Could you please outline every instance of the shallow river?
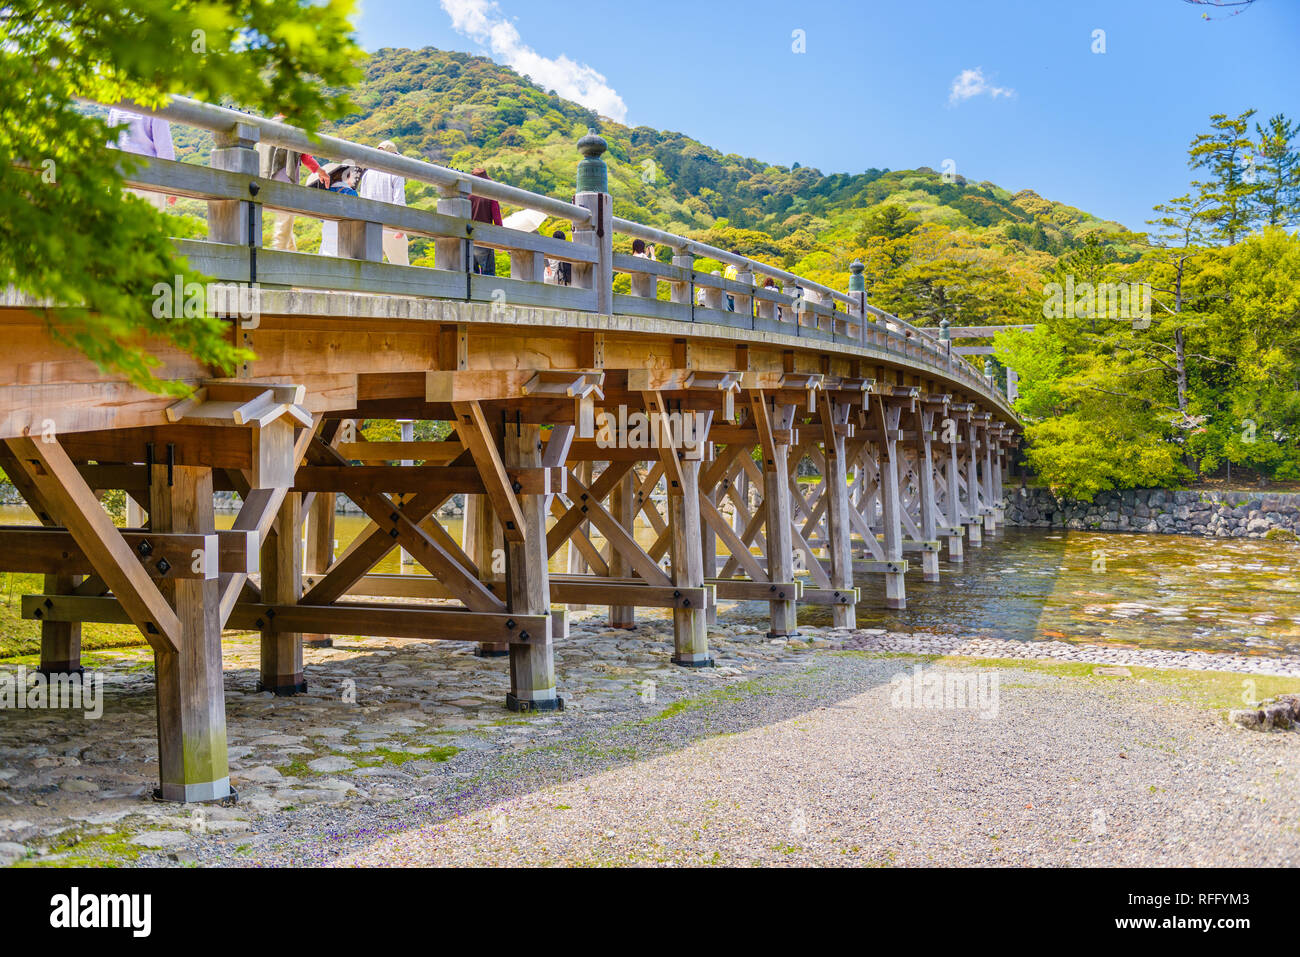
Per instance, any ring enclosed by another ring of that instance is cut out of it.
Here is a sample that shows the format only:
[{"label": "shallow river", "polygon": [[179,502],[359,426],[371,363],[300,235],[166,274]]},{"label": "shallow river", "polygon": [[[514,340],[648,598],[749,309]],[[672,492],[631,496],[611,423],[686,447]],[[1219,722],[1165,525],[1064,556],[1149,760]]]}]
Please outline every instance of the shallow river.
[{"label": "shallow river", "polygon": [[[941,582],[933,584],[922,581],[918,572],[907,573],[907,610],[895,613],[876,607],[883,588],[878,576],[862,576],[863,600],[858,607],[858,625],[909,631],[992,636],[1024,640],[1057,639],[1176,649],[1198,649],[1260,654],[1300,654],[1300,546],[1256,540],[1207,539],[1179,536],[1007,529],[1002,537],[980,549],[967,548],[967,561],[960,567],[941,560]],[[335,523],[340,550],[368,523],[363,516],[339,515]],[[829,608],[801,607],[800,621],[812,625],[830,624]],[[35,518],[24,508],[0,507],[0,524],[33,522]],[[415,565],[400,570],[396,551],[377,570],[385,572],[420,571]],[[550,563],[553,571],[566,570],[566,549],[559,550]],[[754,604],[744,609],[743,618],[764,619],[764,606]],[[637,538],[647,547],[654,537],[648,528],[638,528]],[[444,522],[453,537],[460,538],[460,519]],[[218,527],[229,527],[233,513],[218,513]]]},{"label": "shallow river", "polygon": [[[1049,638],[1148,647],[1215,650],[1262,654],[1300,653],[1300,546],[1252,540],[1007,528],[1003,537],[979,549],[967,548],[963,567],[941,562],[941,582],[928,584],[910,571],[906,579],[908,609],[895,613],[875,608],[869,597],[883,593],[878,576],[864,576],[864,600],[858,607],[858,622],[862,626],[1031,640]],[[800,618],[814,625],[823,615],[801,609]]]}]

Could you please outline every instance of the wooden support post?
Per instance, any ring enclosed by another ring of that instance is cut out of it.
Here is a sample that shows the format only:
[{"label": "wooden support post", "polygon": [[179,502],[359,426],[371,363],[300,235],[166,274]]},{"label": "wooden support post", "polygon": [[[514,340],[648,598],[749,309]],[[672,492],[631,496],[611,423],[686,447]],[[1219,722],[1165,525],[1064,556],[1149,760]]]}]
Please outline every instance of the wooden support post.
[{"label": "wooden support post", "polygon": [[[465,510],[463,530],[463,549],[476,566],[480,580],[504,582],[504,575],[496,570],[503,567],[504,544],[497,515],[486,495],[465,495]],[[474,655],[485,658],[502,657],[509,655],[509,645],[502,642],[479,642]],[[502,588],[498,593],[504,595],[506,589]]]},{"label": "wooden support post", "polygon": [[[880,437],[876,443],[879,471],[879,490],[883,531],[884,561],[897,562],[903,558],[902,539],[901,506],[899,494],[899,460],[894,437],[902,411],[896,406],[887,405],[878,398],[871,402],[874,425]],[[886,571],[885,576],[885,603],[887,608],[900,610],[906,607],[904,572]]]},{"label": "wooden support post", "polygon": [[[302,560],[301,543],[298,531],[301,527],[301,494],[291,491],[286,494],[280,506],[277,521],[263,541],[260,564],[262,599],[266,604],[297,605],[302,593]],[[274,619],[264,620],[261,628],[260,657],[260,690],[269,691],[278,696],[288,696],[305,692],[307,687],[303,674],[302,633],[278,630]]]},{"label": "wooden support post", "polygon": [[[246,200],[215,200],[208,202],[208,238],[210,242],[246,246],[260,246],[262,239],[262,203]],[[252,177],[259,176],[259,160],[257,148],[261,130],[249,124],[237,123],[230,131],[214,133],[214,147],[210,155],[210,166]]]},{"label": "wooden support post", "polygon": [[1005,448],[1000,442],[996,448],[993,470],[993,503],[996,519],[1000,528],[1005,525],[1005,495],[1003,487],[1003,482],[1005,466]]},{"label": "wooden support post", "polygon": [[[610,500],[610,511],[615,521],[630,534],[633,532],[637,510],[636,495],[636,472],[630,471],[612,488]],[[611,578],[623,578],[632,576],[632,567],[623,551],[611,540],[609,546],[608,562],[609,574]],[[612,628],[632,629],[636,627],[636,606],[609,606],[609,623]]]},{"label": "wooden support post", "polygon": [[[63,674],[81,674],[81,623],[43,620],[41,626],[41,654],[39,671],[48,676]],[[51,527],[56,524],[49,509],[41,500],[35,485],[27,480],[26,473],[4,443],[0,441],[0,466],[44,526]],[[83,576],[44,575],[43,587],[46,594],[71,594],[83,580]],[[134,500],[128,499],[128,519],[130,515],[129,505]]]},{"label": "wooden support post", "polygon": [[961,460],[962,464],[962,477],[966,495],[965,504],[969,541],[972,547],[982,547],[982,521],[979,515],[980,503],[977,460],[978,448],[978,429],[973,420],[967,419],[966,442]]},{"label": "wooden support post", "polygon": [[[522,540],[506,539],[506,572],[508,587],[508,612],[524,615],[547,615],[550,608],[550,593],[546,528],[547,496],[542,493],[519,496],[518,507],[523,517]],[[507,697],[507,707],[516,711],[563,709],[563,701],[557,696],[553,659],[552,626],[542,642],[533,634],[530,643],[510,644],[511,690]],[[531,469],[542,467],[540,425],[522,424],[504,429],[504,462],[507,467]]]},{"label": "wooden support post", "polygon": [[[669,488],[669,532],[671,539],[673,585],[700,588],[704,583],[704,568],[701,548],[702,542],[699,497],[700,460],[696,459],[680,459],[681,489]],[[713,662],[708,650],[706,612],[705,607],[673,610],[675,652],[671,659],[673,663],[687,667],[710,667]]]},{"label": "wooden support post", "polygon": [[[571,538],[567,546],[567,572],[572,575],[581,575],[589,572],[589,566],[582,554],[575,541]],[[592,478],[593,462],[586,461],[577,464],[577,473],[581,481],[590,486]],[[583,535],[590,535],[590,521],[585,521],[578,527],[577,532]],[[586,604],[570,604],[569,608],[574,611],[586,610]]]},{"label": "wooden support post", "polygon": [[[703,574],[706,579],[711,579],[717,577],[718,570],[717,543],[717,534],[709,524],[701,522],[701,550]],[[705,618],[707,626],[717,624],[717,610],[716,603],[709,606],[706,611]],[[719,500],[716,488],[701,492],[716,507]]]},{"label": "wooden support post", "polygon": [[[675,281],[670,283],[670,300],[675,303],[692,305],[694,301],[692,297],[693,281]],[[683,250],[673,257],[672,264],[687,270],[694,270],[695,256],[688,250]]]},{"label": "wooden support post", "polygon": [[944,471],[946,486],[945,500],[946,510],[946,523],[950,530],[948,541],[950,563],[960,564],[964,562],[962,513],[960,491],[958,432],[956,421],[947,417],[941,424],[940,438],[945,441],[945,456]]},{"label": "wooden support post", "polygon": [[[748,295],[734,295],[734,312],[741,315],[751,316],[753,312],[753,297]],[[754,282],[754,276],[749,266],[740,266],[734,281],[752,286]]]},{"label": "wooden support post", "polygon": [[[793,420],[793,406],[780,406],[778,412],[773,412],[764,393],[756,391],[751,394],[751,410],[758,430],[763,459],[763,505],[765,513],[768,579],[773,582],[794,582],[794,561],[791,522],[791,507],[788,472],[789,447],[788,438]],[[770,602],[771,629],[768,638],[797,636],[797,604],[792,598]]]},{"label": "wooden support post", "polygon": [[[78,622],[45,621],[41,622],[41,647],[39,671],[47,676],[73,674],[82,674],[81,655],[82,625]],[[84,578],[80,575],[70,576],[44,575],[45,594],[71,594]]]},{"label": "wooden support post", "polygon": [[[414,443],[414,419],[399,419],[398,423],[400,431],[400,442],[405,443]],[[399,551],[399,567],[416,565],[414,558],[403,546]],[[398,463],[405,468],[414,466],[414,459],[403,459]]]},{"label": "wooden support post", "polygon": [[[845,436],[836,427],[836,406],[824,391],[819,400],[823,433],[823,446],[825,462],[822,479],[827,501],[827,535],[830,558],[830,581],[838,599],[840,592],[853,592],[853,571],[848,493]],[[854,627],[856,623],[856,606],[853,602],[842,604],[832,604],[833,625],[838,628]]]},{"label": "wooden support post", "polygon": [[[435,264],[437,269],[463,273],[467,271],[471,247],[470,241],[463,237],[446,237],[435,239]],[[459,180],[455,184],[439,188],[439,198],[437,202],[437,212],[446,215],[465,219],[469,219],[471,215],[470,187],[468,181]]]},{"label": "wooden support post", "polygon": [[612,201],[609,193],[607,168],[603,156],[608,146],[604,140],[592,130],[578,141],[577,147],[583,158],[578,164],[574,204],[585,208],[591,213],[588,223],[574,225],[574,242],[594,247],[597,253],[597,261],[593,264],[574,264],[573,283],[575,287],[595,289],[596,295],[595,312],[607,315],[613,312],[613,216]]},{"label": "wooden support post", "polygon": [[381,223],[356,220],[340,220],[338,224],[338,255],[342,258],[362,260],[372,262],[383,262],[383,227]]},{"label": "wooden support post", "polygon": [[983,516],[985,532],[991,537],[996,536],[998,530],[997,525],[997,515],[993,473],[994,466],[993,441],[990,429],[986,426],[982,431],[983,456],[982,471],[982,487],[984,506]]},{"label": "wooden support post", "polygon": [[[312,500],[307,520],[307,532],[304,561],[304,569],[307,574],[319,576],[325,574],[334,562],[334,548],[336,495],[332,493],[316,493]],[[309,647],[331,647],[332,636],[319,634],[303,634],[302,645]]]},{"label": "wooden support post", "polygon": [[[921,520],[919,524],[922,540],[927,543],[937,541],[934,462],[931,444],[931,435],[934,413],[925,411],[919,402],[913,414],[913,423],[918,435],[916,446],[917,471],[916,476]],[[939,582],[938,552],[927,546],[922,555],[923,579],[929,582]]]},{"label": "wooden support post", "polygon": [[[176,649],[155,648],[159,749],[160,799],[172,801],[212,801],[230,797],[219,609],[218,578],[178,579],[159,583],[159,592],[173,606],[180,625]],[[211,469],[194,467],[157,465],[153,467],[149,509],[153,532],[215,533]]]}]

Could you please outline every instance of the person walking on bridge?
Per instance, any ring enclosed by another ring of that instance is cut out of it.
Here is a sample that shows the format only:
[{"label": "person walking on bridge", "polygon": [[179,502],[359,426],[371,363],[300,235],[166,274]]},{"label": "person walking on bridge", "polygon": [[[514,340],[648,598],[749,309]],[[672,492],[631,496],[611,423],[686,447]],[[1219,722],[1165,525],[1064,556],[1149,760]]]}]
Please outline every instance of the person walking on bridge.
[{"label": "person walking on bridge", "polygon": [[[259,175],[263,178],[298,185],[302,166],[306,166],[313,174],[320,175],[320,165],[312,155],[298,152],[282,147],[275,147],[259,141],[256,148],[259,155]],[[287,211],[273,212],[272,247],[279,250],[298,251],[294,234],[295,216]],[[285,119],[284,113],[273,116],[274,121],[281,121]]]},{"label": "person walking on bridge", "polygon": [[[175,160],[174,147],[169,123],[165,120],[114,108],[109,111],[107,122],[111,128],[121,127],[116,143],[109,143],[110,147],[148,157],[169,160]],[[163,212],[166,206],[175,204],[177,197],[151,191],[127,187],[127,191],[149,202]]]},{"label": "person walking on bridge", "polygon": [[[474,221],[503,226],[499,203],[495,200],[471,194],[471,217]],[[474,272],[483,275],[495,276],[495,250],[491,248],[476,248],[473,253]],[[485,168],[479,167],[471,171],[471,175],[484,179],[491,180]]]},{"label": "person walking on bridge", "polygon": [[[328,184],[329,191],[351,196],[358,196],[357,186],[363,177],[364,170],[349,159],[338,163],[329,164],[317,175],[323,177]],[[322,223],[321,243],[318,251],[318,255],[338,256],[338,221],[330,219]]]},{"label": "person walking on bridge", "polygon": [[[398,205],[406,206],[405,179],[395,174],[375,169],[367,169],[363,175],[358,191],[362,198]],[[405,232],[383,227],[383,245],[384,255],[390,264],[409,265],[409,248]],[[386,152],[400,155],[392,140],[386,140],[376,147]]]}]

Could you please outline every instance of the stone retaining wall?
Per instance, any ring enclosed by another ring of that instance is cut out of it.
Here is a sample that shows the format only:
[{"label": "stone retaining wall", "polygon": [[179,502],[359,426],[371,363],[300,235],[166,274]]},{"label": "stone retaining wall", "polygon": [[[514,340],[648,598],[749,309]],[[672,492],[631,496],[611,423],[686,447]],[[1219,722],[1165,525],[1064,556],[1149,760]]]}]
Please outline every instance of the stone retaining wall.
[{"label": "stone retaining wall", "polygon": [[1092,504],[1058,496],[1046,488],[1007,488],[1006,521],[1008,525],[1106,531],[1183,534],[1217,537],[1296,540],[1300,533],[1300,494],[1171,490],[1134,490],[1099,492]]}]

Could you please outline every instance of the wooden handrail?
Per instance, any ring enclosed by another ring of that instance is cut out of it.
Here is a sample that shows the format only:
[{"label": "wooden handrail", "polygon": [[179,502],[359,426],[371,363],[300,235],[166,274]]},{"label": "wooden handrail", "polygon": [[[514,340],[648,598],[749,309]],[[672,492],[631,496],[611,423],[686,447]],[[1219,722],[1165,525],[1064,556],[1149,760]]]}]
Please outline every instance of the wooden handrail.
[{"label": "wooden handrail", "polygon": [[[611,308],[589,281],[609,254],[608,277],[617,272],[643,277],[638,290],[604,299],[628,314],[767,329],[802,336],[872,346],[932,365],[1005,408],[1007,403],[975,367],[935,337],[933,330],[913,325],[865,301],[861,293],[845,293],[780,268],[680,235],[602,213],[598,217],[593,209],[444,167],[322,134],[310,134],[289,124],[176,96],[156,110],[126,101],[119,108],[215,132],[221,146],[265,143],[301,152],[322,151],[333,157],[436,186],[444,197],[465,199],[471,193],[572,222],[573,242],[473,221],[466,216],[385,203],[264,179],[252,174],[154,159],[123,179],[129,185],[220,203],[247,202],[253,194],[261,207],[328,220],[385,227],[436,239],[439,244],[470,239],[475,245],[511,252],[512,276],[460,278],[462,271],[370,263],[363,272],[304,254],[259,249],[260,280],[273,283],[276,277],[305,287],[377,292],[390,285],[397,294],[474,299],[499,287],[516,303],[588,310]],[[736,267],[754,278],[748,283],[700,272],[684,265],[608,252],[592,240],[602,229],[669,247],[680,257],[705,258]],[[249,263],[247,247],[227,243],[178,241],[189,255],[221,281],[240,281]],[[526,264],[541,256],[574,264],[574,287],[546,286],[533,278],[515,279],[515,257]],[[683,297],[707,289],[706,303],[658,300],[655,290],[658,282],[676,283]],[[748,314],[716,306],[727,295],[740,300]],[[783,283],[783,290],[760,285],[764,276]],[[585,286],[577,281],[579,268],[588,271]],[[450,209],[468,212],[468,205],[451,204]]]},{"label": "wooden handrail", "polygon": [[[116,104],[117,108],[219,133],[231,134],[241,125],[258,131],[261,142],[307,153],[321,150],[340,159],[351,160],[368,169],[377,169],[444,188],[462,188],[466,192],[562,218],[577,224],[590,224],[592,214],[584,207],[410,157],[402,156],[323,134],[309,134],[300,129],[278,121],[174,95],[168,104],[154,110],[127,100]],[[83,103],[97,102],[82,98]]]}]

